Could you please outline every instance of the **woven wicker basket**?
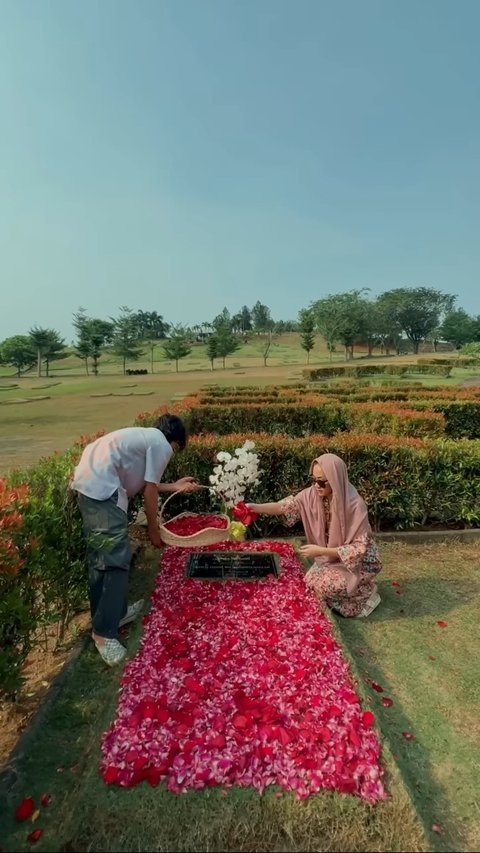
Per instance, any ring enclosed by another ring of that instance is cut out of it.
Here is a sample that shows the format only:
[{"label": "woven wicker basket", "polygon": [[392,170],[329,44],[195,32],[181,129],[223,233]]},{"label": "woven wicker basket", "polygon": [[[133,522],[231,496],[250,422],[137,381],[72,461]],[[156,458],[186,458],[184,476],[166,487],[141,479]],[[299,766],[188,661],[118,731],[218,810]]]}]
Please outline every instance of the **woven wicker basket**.
[{"label": "woven wicker basket", "polygon": [[[226,521],[226,528],[205,528],[193,534],[186,536],[181,536],[166,528],[163,519],[163,513],[168,502],[177,495],[185,493],[182,492],[175,492],[168,497],[161,506],[158,519],[161,538],[166,545],[182,547],[193,547],[214,544],[229,539],[229,529],[230,519],[223,513],[218,515]],[[169,520],[169,523],[180,518],[191,517],[198,514],[190,512],[182,512]]]}]

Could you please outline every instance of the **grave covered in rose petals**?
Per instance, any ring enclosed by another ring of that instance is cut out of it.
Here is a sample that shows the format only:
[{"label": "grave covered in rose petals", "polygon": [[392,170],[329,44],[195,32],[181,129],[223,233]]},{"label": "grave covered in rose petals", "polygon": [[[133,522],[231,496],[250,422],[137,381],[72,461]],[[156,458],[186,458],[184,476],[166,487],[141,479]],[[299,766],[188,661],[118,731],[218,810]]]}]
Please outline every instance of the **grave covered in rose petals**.
[{"label": "grave covered in rose petals", "polygon": [[379,743],[374,730],[374,714],[362,708],[347,665],[327,619],[319,611],[316,600],[305,587],[301,566],[290,544],[258,541],[240,545],[228,541],[203,549],[269,551],[279,555],[281,575],[247,583],[198,581],[184,577],[189,549],[166,548],[152,600],[151,614],[144,618],[145,632],[139,652],[125,667],[116,718],[103,740],[102,774],[106,783],[129,787],[145,781],[154,786],[163,780],[173,794],[211,786],[252,786],[260,792],[272,784],[305,798],[324,789],[353,794],[374,802],[384,798]]}]

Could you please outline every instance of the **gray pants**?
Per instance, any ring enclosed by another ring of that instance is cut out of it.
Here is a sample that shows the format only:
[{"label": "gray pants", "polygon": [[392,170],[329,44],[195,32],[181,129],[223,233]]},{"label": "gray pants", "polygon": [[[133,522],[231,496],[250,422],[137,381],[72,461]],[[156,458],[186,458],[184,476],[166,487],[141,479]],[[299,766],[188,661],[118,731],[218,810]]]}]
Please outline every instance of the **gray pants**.
[{"label": "gray pants", "polygon": [[116,491],[108,500],[98,501],[78,493],[78,501],[82,518],[87,547],[87,555],[89,574],[89,595],[93,630],[95,634],[107,638],[117,638],[119,622],[127,611],[128,576],[131,559],[131,551],[128,536],[128,525],[127,514],[117,506],[118,495]]}]

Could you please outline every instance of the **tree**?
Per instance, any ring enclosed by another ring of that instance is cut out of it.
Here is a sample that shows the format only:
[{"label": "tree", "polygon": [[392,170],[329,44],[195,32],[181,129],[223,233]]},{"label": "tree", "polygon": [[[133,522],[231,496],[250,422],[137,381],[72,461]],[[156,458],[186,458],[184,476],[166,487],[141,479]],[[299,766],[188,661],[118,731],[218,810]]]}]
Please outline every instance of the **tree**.
[{"label": "tree", "polygon": [[417,354],[421,343],[440,325],[444,314],[452,311],[456,297],[452,295],[443,293],[432,288],[419,287],[417,288],[400,288],[385,292],[381,297],[382,303],[387,314],[393,325],[399,326],[413,345],[414,353]]},{"label": "tree", "polygon": [[124,305],[120,310],[120,316],[116,319],[112,318],[113,326],[112,352],[122,358],[123,364],[123,372],[125,375],[126,369],[126,360],[137,361],[143,353],[142,349],[138,343],[136,322],[133,316],[133,312]]},{"label": "tree", "polygon": [[150,353],[150,357],[151,373],[154,374],[154,354],[156,343],[155,339],[146,339],[143,343],[147,346]]},{"label": "tree", "polygon": [[257,301],[253,307],[251,313],[254,328],[257,333],[263,332],[267,330],[269,322],[271,319],[271,314],[270,309],[259,301]]},{"label": "tree", "polygon": [[37,360],[37,376],[41,378],[42,372],[42,362],[50,344],[50,329],[41,328],[36,325],[29,330],[29,334],[32,344],[35,349]]},{"label": "tree", "polygon": [[163,349],[167,358],[175,361],[176,367],[176,372],[178,372],[178,364],[179,360],[189,355],[192,350],[186,331],[183,327],[177,326],[170,330],[170,336],[163,345]]},{"label": "tree", "polygon": [[241,328],[242,332],[251,331],[252,327],[252,317],[250,309],[246,306],[243,306],[240,312],[241,320]]},{"label": "tree", "polygon": [[301,347],[306,351],[306,363],[309,364],[310,353],[315,344],[315,317],[313,311],[308,309],[304,309],[299,312],[299,328],[301,339]]},{"label": "tree", "polygon": [[50,361],[61,359],[65,356],[65,342],[54,329],[49,329],[47,339],[47,347],[44,353],[44,357],[46,368],[46,376],[49,376]]},{"label": "tree", "polygon": [[30,369],[35,363],[37,358],[36,351],[29,336],[21,335],[15,335],[4,340],[0,345],[0,363],[12,366],[16,368],[18,377],[20,377],[22,370]]},{"label": "tree", "polygon": [[75,347],[75,353],[77,357],[83,360],[87,376],[89,375],[88,362],[88,358],[90,354],[90,343],[85,333],[85,327],[88,319],[86,311],[83,307],[79,307],[78,311],[73,314],[73,326],[77,334],[77,341]]},{"label": "tree", "polygon": [[149,312],[140,310],[136,312],[132,312],[132,319],[138,340],[157,340],[166,338],[169,328],[169,324],[165,322],[163,316],[154,311]]},{"label": "tree", "polygon": [[474,358],[480,360],[480,342],[472,342],[464,345],[461,349],[459,354],[462,356]]},{"label": "tree", "polygon": [[233,334],[229,325],[226,324],[218,328],[215,336],[217,345],[217,355],[223,359],[223,367],[225,370],[225,360],[227,356],[232,354],[239,348],[239,342]]},{"label": "tree", "polygon": [[239,334],[243,331],[242,326],[242,317],[241,313],[236,313],[238,314],[233,315],[231,319],[231,324],[232,330],[235,334]]},{"label": "tree", "polygon": [[472,317],[463,309],[459,308],[448,312],[445,317],[438,331],[439,337],[444,340],[454,345],[457,349],[466,344],[476,340],[478,332],[478,321]]},{"label": "tree", "polygon": [[98,375],[98,361],[104,351],[107,344],[112,342],[114,335],[114,323],[97,318],[91,318],[86,315],[85,309],[80,308],[77,313],[73,315],[73,325],[77,332],[76,355],[84,361],[86,372],[88,376],[88,358],[92,359],[94,376]]},{"label": "tree", "polygon": [[212,371],[214,370],[214,361],[218,356],[218,345],[217,338],[213,335],[208,338],[207,344],[207,355],[210,362]]},{"label": "tree", "polygon": [[356,341],[361,337],[364,326],[367,307],[367,302],[363,296],[364,290],[355,290],[347,293],[330,295],[313,303],[311,309],[315,317],[317,327],[327,343],[331,359],[335,343],[340,342],[344,345],[346,359],[353,358],[353,347]]},{"label": "tree", "polygon": [[392,348],[398,351],[401,339],[402,329],[397,319],[391,313],[389,305],[389,300],[384,300],[382,293],[376,300],[372,306],[373,310],[376,333],[382,349],[382,355],[384,350],[388,356]]},{"label": "tree", "polygon": [[224,307],[221,313],[214,318],[212,322],[212,326],[215,331],[217,331],[222,328],[228,327],[231,331],[232,326],[231,317],[230,313],[226,307]]}]

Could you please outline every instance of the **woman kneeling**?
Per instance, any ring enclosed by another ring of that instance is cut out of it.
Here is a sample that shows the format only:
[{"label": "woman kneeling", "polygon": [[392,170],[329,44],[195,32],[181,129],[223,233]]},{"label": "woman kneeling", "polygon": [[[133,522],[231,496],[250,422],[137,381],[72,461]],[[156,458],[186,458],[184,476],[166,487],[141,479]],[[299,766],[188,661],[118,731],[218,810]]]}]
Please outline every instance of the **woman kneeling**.
[{"label": "woman kneeling", "polygon": [[292,525],[301,519],[308,544],[300,548],[300,553],[307,558],[314,558],[314,563],[305,576],[306,585],[312,589],[319,599],[344,617],[367,617],[380,603],[375,577],[381,571],[381,562],[368,519],[367,506],[355,488],[349,481],[347,468],[343,460],[333,454],[324,454],[313,461],[310,471],[311,485],[295,495],[291,495],[278,502],[261,504],[248,503],[249,508],[260,514],[271,515],[284,515],[287,524]]}]

